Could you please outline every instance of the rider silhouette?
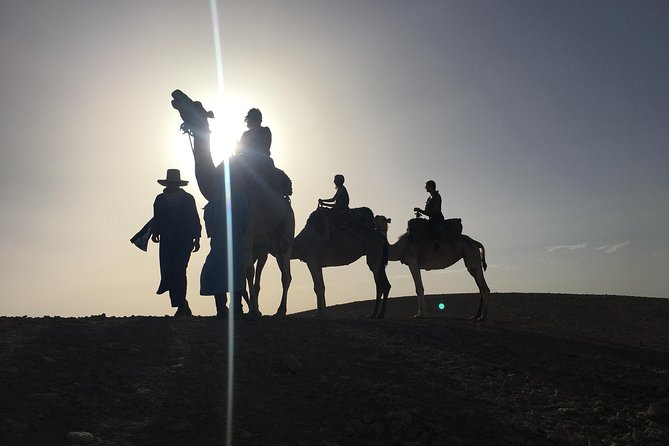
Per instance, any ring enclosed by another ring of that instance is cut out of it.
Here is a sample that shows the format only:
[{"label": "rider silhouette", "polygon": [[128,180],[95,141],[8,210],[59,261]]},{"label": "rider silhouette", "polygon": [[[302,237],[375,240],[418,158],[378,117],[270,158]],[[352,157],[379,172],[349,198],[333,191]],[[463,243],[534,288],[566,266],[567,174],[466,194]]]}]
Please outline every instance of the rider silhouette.
[{"label": "rider silhouette", "polygon": [[255,154],[264,155],[270,158],[270,148],[272,140],[272,135],[271,130],[267,127],[262,126],[262,114],[258,108],[251,108],[247,114],[245,120],[248,130],[243,133],[239,145],[239,154]]},{"label": "rider silhouette", "polygon": [[[441,196],[436,189],[436,183],[432,180],[428,180],[425,185],[426,190],[430,195],[426,202],[425,209],[421,209],[417,207],[413,208],[417,217],[424,215],[428,217],[428,233],[433,240],[438,240],[441,235],[442,225],[444,221],[444,216],[441,210],[442,202]],[[439,245],[435,243],[435,250],[439,249]]]},{"label": "rider silhouette", "polygon": [[324,227],[326,238],[329,238],[330,232],[330,216],[340,217],[343,214],[349,210],[349,196],[346,188],[344,184],[345,179],[343,175],[337,174],[334,178],[334,183],[336,190],[335,195],[329,199],[318,199],[318,207],[324,212]]}]

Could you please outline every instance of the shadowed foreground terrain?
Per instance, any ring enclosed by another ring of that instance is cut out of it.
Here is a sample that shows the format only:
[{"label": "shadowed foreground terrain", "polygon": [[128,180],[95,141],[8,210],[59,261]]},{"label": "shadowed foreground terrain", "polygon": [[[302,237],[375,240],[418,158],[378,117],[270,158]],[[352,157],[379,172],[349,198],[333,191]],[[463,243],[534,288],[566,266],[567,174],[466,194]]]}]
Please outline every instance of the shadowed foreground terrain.
[{"label": "shadowed foreground terrain", "polygon": [[[331,320],[312,319],[309,313],[237,323],[235,366],[235,445],[534,445],[538,444],[591,445],[668,445],[669,437],[669,300],[626,297],[522,294],[492,294],[488,322],[473,322],[466,319],[477,307],[477,295],[428,296],[428,304],[437,317],[415,321],[416,298],[390,299],[386,320],[366,320],[374,304],[370,301],[333,307]],[[69,445],[68,432],[81,431],[92,434],[81,438],[97,445],[220,445],[224,443],[227,349],[227,323],[208,317],[181,319],[155,317],[0,318],[0,445]],[[436,309],[439,302],[446,304],[443,312]]]}]

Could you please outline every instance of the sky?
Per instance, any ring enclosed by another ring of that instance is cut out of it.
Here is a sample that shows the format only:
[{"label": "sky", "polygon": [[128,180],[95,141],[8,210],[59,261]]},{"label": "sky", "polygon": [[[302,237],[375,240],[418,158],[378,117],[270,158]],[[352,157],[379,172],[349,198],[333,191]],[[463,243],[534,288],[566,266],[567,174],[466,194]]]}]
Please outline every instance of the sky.
[{"label": "sky", "polygon": [[[669,153],[669,3],[663,0],[625,1],[460,0],[448,1],[337,0],[242,0],[218,1],[223,84],[219,86],[210,2],[171,1],[2,0],[0,10],[0,315],[171,315],[168,296],[155,294],[159,280],[157,244],[144,253],[128,242],[152,215],[152,203],[168,168],[179,168],[200,209],[206,202],[197,189],[188,139],[179,132],[180,119],[170,105],[170,91],[181,89],[217,114],[212,123],[216,160],[224,159],[244,129],[243,119],[248,108],[259,107],[273,134],[272,158],[294,181],[292,201],[298,232],[319,199],[333,196],[333,174],[345,174],[352,207],[366,206],[392,219],[388,236],[391,242],[404,232],[413,208],[426,203],[425,180],[434,179],[442,196],[445,216],[462,218],[465,233],[485,244],[489,268],[485,275],[492,292],[549,292],[669,297]],[[373,277],[362,259],[351,265],[325,269],[327,305],[374,298]],[[427,294],[477,292],[461,261],[449,269],[422,273]],[[288,313],[316,308],[313,285],[305,264],[293,260]],[[202,251],[193,254],[188,271],[188,298],[195,314],[214,315],[213,299],[199,296],[198,277],[209,246],[204,238]],[[268,315],[279,306],[281,280],[271,258],[263,277],[259,308]],[[415,289],[406,266],[391,262],[387,270],[392,286],[391,297],[412,295]]]}]

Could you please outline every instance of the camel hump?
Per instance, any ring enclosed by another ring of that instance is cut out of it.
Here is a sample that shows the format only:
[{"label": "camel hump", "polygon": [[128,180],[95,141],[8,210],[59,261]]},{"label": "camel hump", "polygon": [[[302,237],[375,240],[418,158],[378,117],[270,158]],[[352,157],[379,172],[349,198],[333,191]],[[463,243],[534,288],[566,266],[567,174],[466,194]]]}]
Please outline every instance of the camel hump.
[{"label": "camel hump", "polygon": [[330,229],[336,231],[350,231],[359,232],[374,231],[375,227],[374,222],[374,215],[371,209],[367,207],[351,208],[341,212],[332,212],[332,209],[319,208],[311,214],[307,220],[307,225],[311,226],[319,232],[324,232],[326,224],[324,219],[329,218]]},{"label": "camel hump", "polygon": [[463,226],[460,218],[452,218],[441,221],[437,220],[431,220],[420,218],[415,218],[408,221],[408,233],[414,237],[419,238],[424,238],[448,240],[455,240],[462,234]]},{"label": "camel hump", "polygon": [[292,181],[284,171],[275,167],[274,163],[271,157],[257,153],[250,152],[242,154],[236,155],[230,158],[230,164],[232,169],[236,169],[238,173],[243,179],[245,183],[252,187],[261,187],[275,191],[287,199],[293,194]]}]

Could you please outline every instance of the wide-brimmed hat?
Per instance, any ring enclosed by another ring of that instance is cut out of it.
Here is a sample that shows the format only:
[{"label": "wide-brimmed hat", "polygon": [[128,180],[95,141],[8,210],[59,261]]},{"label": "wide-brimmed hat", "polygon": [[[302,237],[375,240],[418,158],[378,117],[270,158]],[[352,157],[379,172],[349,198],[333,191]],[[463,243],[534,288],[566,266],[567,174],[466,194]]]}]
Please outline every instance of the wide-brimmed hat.
[{"label": "wide-brimmed hat", "polygon": [[166,175],[166,179],[158,179],[157,182],[164,186],[184,186],[188,184],[188,181],[180,179],[180,173],[179,169],[168,169]]}]

